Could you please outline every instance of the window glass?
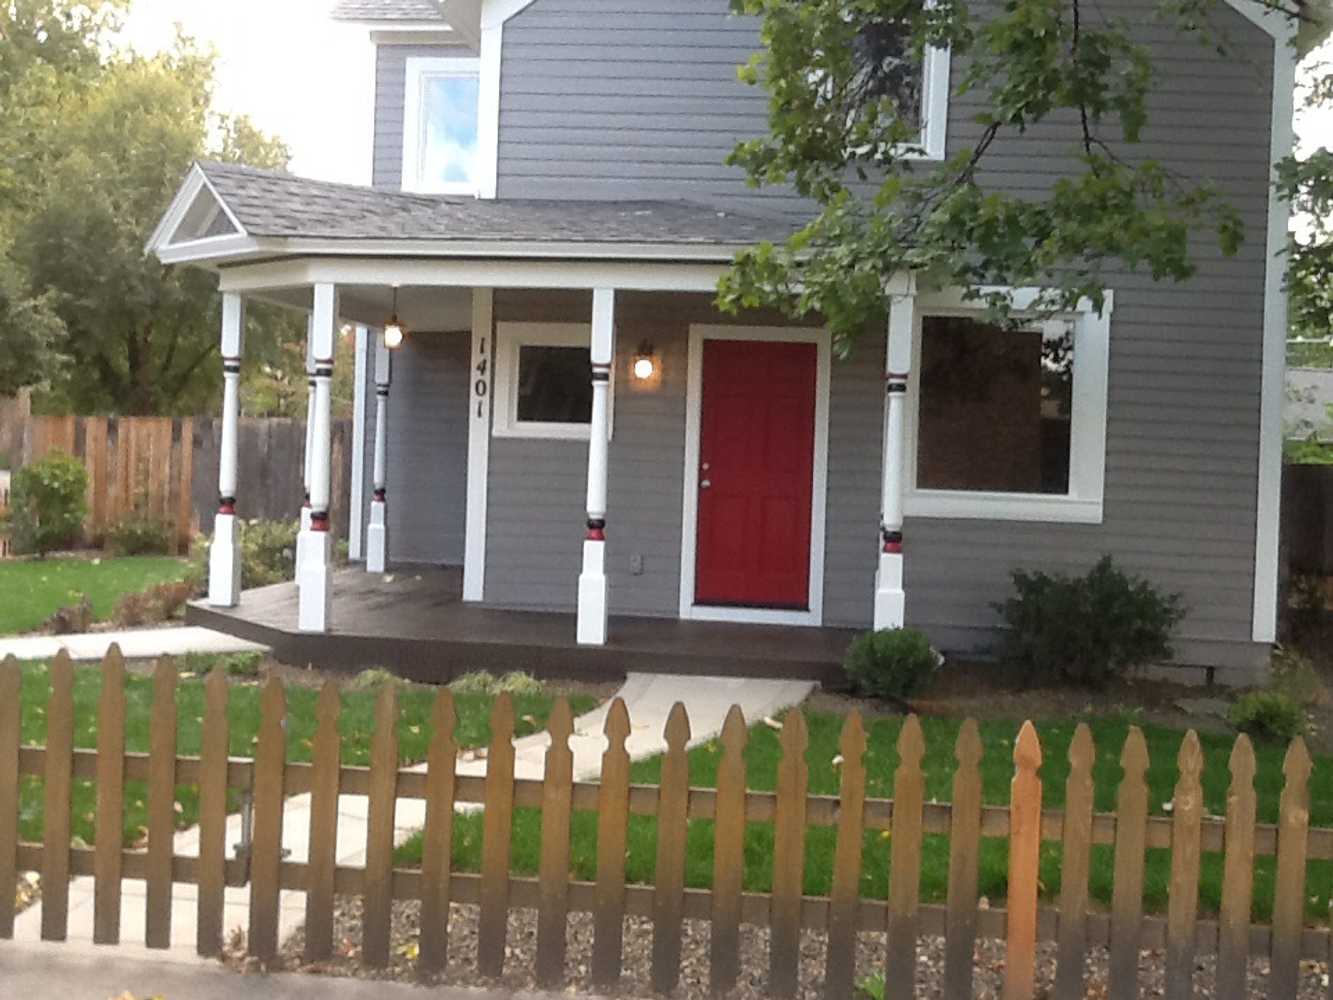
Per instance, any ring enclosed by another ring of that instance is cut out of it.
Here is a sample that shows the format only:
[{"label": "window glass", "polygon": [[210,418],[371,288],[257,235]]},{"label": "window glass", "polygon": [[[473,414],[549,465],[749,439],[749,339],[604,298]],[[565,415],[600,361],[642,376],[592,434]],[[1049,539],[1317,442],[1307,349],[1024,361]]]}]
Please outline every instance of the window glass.
[{"label": "window glass", "polygon": [[426,77],[423,82],[422,97],[422,136],[419,184],[429,189],[464,187],[474,184],[477,176],[479,78],[473,74],[441,74]]},{"label": "window glass", "polygon": [[922,124],[923,68],[920,60],[913,57],[910,47],[910,27],[891,17],[869,21],[858,34],[853,48],[854,74],[850,82],[853,106],[872,107],[875,102],[888,98],[894,101],[898,111],[904,118],[918,125]]},{"label": "window glass", "polygon": [[521,422],[587,424],[591,423],[592,392],[589,348],[569,346],[521,345],[518,356],[517,401],[516,419]]},{"label": "window glass", "polygon": [[1069,494],[1074,343],[1072,331],[1063,324],[1045,324],[1045,329],[1005,330],[966,317],[926,316],[922,327],[917,477],[918,486],[925,489],[1051,494]]}]

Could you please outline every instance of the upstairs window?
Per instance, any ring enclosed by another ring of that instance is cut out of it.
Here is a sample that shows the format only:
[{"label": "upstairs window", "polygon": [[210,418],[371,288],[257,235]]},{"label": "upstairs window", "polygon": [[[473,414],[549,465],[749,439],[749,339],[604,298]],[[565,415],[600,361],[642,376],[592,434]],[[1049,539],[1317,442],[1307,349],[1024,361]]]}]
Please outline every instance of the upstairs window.
[{"label": "upstairs window", "polygon": [[480,187],[478,163],[480,68],[477,58],[408,58],[406,62],[406,88],[404,108],[403,189],[420,192],[475,195]]}]

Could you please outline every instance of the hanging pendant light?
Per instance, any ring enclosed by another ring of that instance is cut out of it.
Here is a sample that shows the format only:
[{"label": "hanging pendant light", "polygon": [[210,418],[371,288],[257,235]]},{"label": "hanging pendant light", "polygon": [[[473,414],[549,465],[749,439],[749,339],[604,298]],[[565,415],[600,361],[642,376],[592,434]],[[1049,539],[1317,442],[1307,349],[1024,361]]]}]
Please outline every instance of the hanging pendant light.
[{"label": "hanging pendant light", "polygon": [[402,344],[406,335],[406,329],[400,321],[397,313],[398,295],[398,286],[394,285],[393,290],[393,301],[391,315],[383,330],[383,343],[386,348],[392,350],[399,348]]}]

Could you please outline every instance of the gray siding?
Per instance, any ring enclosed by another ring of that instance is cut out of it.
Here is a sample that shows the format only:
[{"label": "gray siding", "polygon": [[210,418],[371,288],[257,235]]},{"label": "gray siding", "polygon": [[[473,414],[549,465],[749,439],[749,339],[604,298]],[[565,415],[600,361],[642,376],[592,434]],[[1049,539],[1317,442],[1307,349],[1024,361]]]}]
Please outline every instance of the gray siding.
[{"label": "gray siding", "polygon": [[[462,565],[463,557],[467,471],[467,408],[470,340],[466,333],[425,333],[414,331],[395,354],[387,423],[389,551],[390,562]],[[375,429],[374,334],[372,330],[367,369],[364,482],[366,521],[373,491],[372,468]]]},{"label": "gray siding", "polygon": [[408,58],[471,54],[455,46],[407,45],[380,44],[376,49],[372,185],[396,190],[402,185],[402,170],[406,64]]}]

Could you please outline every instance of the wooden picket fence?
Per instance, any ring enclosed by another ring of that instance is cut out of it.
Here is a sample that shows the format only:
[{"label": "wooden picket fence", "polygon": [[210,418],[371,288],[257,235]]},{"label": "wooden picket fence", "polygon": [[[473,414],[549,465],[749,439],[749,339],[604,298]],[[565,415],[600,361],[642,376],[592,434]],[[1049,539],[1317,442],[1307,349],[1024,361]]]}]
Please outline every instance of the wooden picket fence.
[{"label": "wooden picket fence", "polygon": [[[841,739],[841,787],[837,797],[808,794],[806,725],[798,710],[784,721],[776,793],[746,789],[746,722],[734,707],[723,729],[715,790],[689,786],[689,721],[679,704],[669,717],[660,786],[632,786],[625,743],[631,724],[622,701],[610,706],[600,783],[572,782],[572,714],[564,699],[552,711],[544,781],[514,779],[514,707],[506,694],[496,699],[485,778],[458,776],[455,708],[449,690],[438,692],[426,770],[399,768],[397,692],[388,684],[379,692],[369,767],[340,765],[338,689],[330,682],[319,695],[311,763],[286,761],[285,688],[274,678],[262,690],[260,728],[253,760],[228,757],[228,682],[220,670],[208,678],[200,757],[177,754],[176,667],[166,659],[156,669],[149,753],[124,752],[125,667],[114,649],[103,664],[97,750],[74,749],[73,666],[63,654],[51,664],[46,747],[20,746],[20,671],[12,658],[0,666],[0,887],[24,869],[42,873],[42,937],[65,938],[70,875],[95,876],[95,941],[118,944],[122,878],[147,880],[147,945],[168,947],[173,884],[197,885],[197,949],[212,956],[223,947],[223,887],[250,884],[247,948],[261,962],[276,957],[280,889],[305,891],[305,959],[314,962],[332,955],[334,895],[363,898],[362,959],[373,967],[390,962],[390,912],[394,899],[420,899],[419,964],[433,974],[447,966],[450,902],[479,904],[477,967],[487,977],[504,971],[508,912],[515,907],[538,911],[536,978],[551,987],[564,977],[568,914],[590,912],[595,930],[590,975],[596,987],[613,988],[621,978],[624,916],[652,918],[652,982],[664,994],[678,984],[684,919],[711,921],[710,977],[719,994],[738,980],[741,925],[767,926],[770,937],[769,993],[795,996],[803,929],[827,933],[825,996],[852,997],[857,934],[883,932],[887,941],[887,997],[912,998],[920,936],[945,936],[944,997],[972,997],[975,943],[980,936],[1006,942],[1005,998],[1033,998],[1037,943],[1054,939],[1059,963],[1051,997],[1083,997],[1085,950],[1109,945],[1109,997],[1137,997],[1140,948],[1165,948],[1167,997],[1191,998],[1197,955],[1216,953],[1216,997],[1244,998],[1250,956],[1269,956],[1268,997],[1295,998],[1303,960],[1329,961],[1330,931],[1305,921],[1307,861],[1333,859],[1333,830],[1309,828],[1310,757],[1299,739],[1288,749],[1278,825],[1256,824],[1255,755],[1246,736],[1235,741],[1225,819],[1204,815],[1199,741],[1192,732],[1182,740],[1172,816],[1149,816],[1144,735],[1133,727],[1120,757],[1124,772],[1114,815],[1094,814],[1092,735],[1081,725],[1070,747],[1065,811],[1043,810],[1040,743],[1031,722],[1024,725],[1014,747],[1011,806],[983,805],[980,769],[983,748],[975,721],[962,725],[951,803],[925,802],[922,729],[913,716],[902,727],[892,801],[866,796],[866,735],[858,713],[849,715]],[[334,852],[338,794],[368,795],[368,843],[365,867],[338,866]],[[451,871],[452,824],[458,802],[484,805],[484,845],[479,875]],[[837,828],[832,890],[827,898],[802,896],[806,831],[819,826]],[[394,803],[403,797],[426,800],[421,869],[394,869]],[[772,892],[745,892],[741,883],[745,824],[772,824],[774,833]],[[657,817],[655,885],[627,885],[624,866],[630,815]],[[511,820],[521,806],[541,809],[541,862],[536,879],[510,875]],[[1007,907],[982,907],[977,895],[981,838],[1009,840]],[[918,895],[923,836],[949,836],[949,883],[944,905],[924,905]],[[715,823],[712,890],[685,887],[686,826],[695,819]],[[597,880],[579,883],[570,877],[570,819],[574,810],[597,813]],[[889,832],[890,883],[887,901],[859,895],[863,845],[868,830]],[[284,796],[310,792],[310,860],[285,861],[281,845]],[[97,781],[96,847],[70,846],[70,785],[75,778]],[[199,788],[199,856],[173,856],[174,793],[181,784]],[[1171,849],[1170,902],[1165,919],[1142,912],[1145,850]],[[124,780],[146,780],[149,817],[146,850],[121,848]],[[44,779],[44,844],[19,842],[16,822],[20,779]],[[224,835],[229,790],[251,795],[254,834],[245,858],[227,857]],[[1089,910],[1089,866],[1093,844],[1114,845],[1114,892],[1109,914]],[[1203,852],[1222,853],[1225,882],[1217,920],[1198,918],[1198,885]],[[1251,925],[1254,858],[1277,855],[1272,926]],[[1041,901],[1037,862],[1044,842],[1062,846],[1062,885],[1055,907]],[[13,935],[13,895],[0,891],[0,937]]]}]

